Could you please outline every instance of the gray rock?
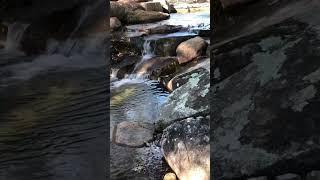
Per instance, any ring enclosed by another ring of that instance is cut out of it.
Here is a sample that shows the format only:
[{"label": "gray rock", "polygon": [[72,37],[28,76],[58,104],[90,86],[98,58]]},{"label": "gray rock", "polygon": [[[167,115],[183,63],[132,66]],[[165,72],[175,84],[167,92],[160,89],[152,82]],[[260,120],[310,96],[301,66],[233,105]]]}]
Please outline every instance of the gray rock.
[{"label": "gray rock", "polygon": [[[319,50],[320,46],[319,31],[315,28],[309,28],[311,23],[313,27],[320,25],[319,18],[312,14],[319,11],[319,6],[315,7],[315,4],[311,3],[302,9],[296,4],[285,8],[290,8],[292,12],[298,12],[299,20],[283,19],[279,22],[276,15],[270,15],[271,19],[278,21],[272,22],[268,21],[269,25],[250,33],[246,33],[215,45],[212,51],[218,50],[225,55],[229,55],[233,52],[249,45],[258,47],[245,56],[250,59],[247,65],[235,71],[218,83],[213,85],[211,97],[211,113],[214,114],[211,123],[214,133],[211,139],[212,145],[211,157],[214,163],[213,170],[215,179],[228,178],[240,178],[246,176],[256,176],[262,172],[266,174],[281,174],[289,172],[295,172],[303,167],[309,169],[317,165],[320,161],[318,154],[320,150],[320,128],[318,121],[320,114],[318,108],[320,103],[319,98],[320,81],[317,75],[320,67],[320,55]],[[235,57],[232,62],[236,63],[242,60]],[[219,66],[220,72],[215,74],[224,74]]]},{"label": "gray rock", "polygon": [[167,125],[172,123],[174,120],[189,117],[195,114],[204,114],[209,112],[209,103],[210,73],[207,71],[194,71],[190,73],[190,77],[186,83],[173,91],[169,96],[167,100],[160,109],[160,114],[159,121],[156,123],[158,128],[160,129],[167,126]]},{"label": "gray rock", "polygon": [[210,180],[210,158],[209,123],[209,119],[201,117],[196,118],[188,118],[184,120],[176,122],[165,129],[161,141],[161,145],[164,156],[169,165],[178,177],[181,180],[197,179],[198,180]]},{"label": "gray rock", "polygon": [[276,180],[301,180],[301,177],[300,176],[296,174],[295,174],[290,173],[286,174],[275,177]]},{"label": "gray rock", "polygon": [[307,180],[319,180],[320,178],[320,171],[312,171],[308,173],[307,172],[306,179]]},{"label": "gray rock", "polygon": [[249,178],[246,180],[265,180],[269,179],[265,176],[259,176],[261,177],[255,177]]},{"label": "gray rock", "polygon": [[113,140],[116,144],[131,147],[142,147],[148,142],[153,139],[154,128],[152,124],[147,123],[143,122],[129,122],[126,121],[122,122],[117,125],[116,126],[113,131]]}]

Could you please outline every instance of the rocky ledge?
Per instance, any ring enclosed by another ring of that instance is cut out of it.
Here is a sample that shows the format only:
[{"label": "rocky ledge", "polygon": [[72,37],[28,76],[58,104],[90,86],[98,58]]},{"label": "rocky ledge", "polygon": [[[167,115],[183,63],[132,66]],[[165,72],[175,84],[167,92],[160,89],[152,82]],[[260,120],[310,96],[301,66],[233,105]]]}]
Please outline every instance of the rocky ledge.
[{"label": "rocky ledge", "polygon": [[256,1],[239,1],[232,3],[226,0],[215,1],[216,30],[214,35],[215,39],[212,43],[211,57],[214,61],[212,89],[211,94],[211,127],[213,131],[211,138],[211,159],[213,171],[213,179],[217,180],[228,179],[245,179],[249,178],[258,179],[303,179],[307,173],[306,179],[318,179],[317,174],[308,172],[320,169],[320,159],[318,155],[320,151],[319,101],[320,75],[320,40],[319,35],[320,19],[317,13],[320,9],[320,2],[311,0],[283,1],[264,0]]}]

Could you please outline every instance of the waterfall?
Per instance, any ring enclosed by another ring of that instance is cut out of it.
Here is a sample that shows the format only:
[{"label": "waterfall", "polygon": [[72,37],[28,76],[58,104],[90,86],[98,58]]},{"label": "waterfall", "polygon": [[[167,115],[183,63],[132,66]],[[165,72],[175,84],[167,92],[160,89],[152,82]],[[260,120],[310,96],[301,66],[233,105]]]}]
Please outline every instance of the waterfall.
[{"label": "waterfall", "polygon": [[8,52],[18,52],[19,50],[20,43],[23,37],[23,35],[25,31],[29,25],[27,24],[20,23],[18,22],[14,22],[16,23],[8,24],[8,31],[6,40],[4,44],[5,46],[4,50]]},{"label": "waterfall", "polygon": [[143,60],[145,60],[149,59],[154,56],[154,50],[151,46],[151,40],[145,39],[143,46],[142,57]]}]

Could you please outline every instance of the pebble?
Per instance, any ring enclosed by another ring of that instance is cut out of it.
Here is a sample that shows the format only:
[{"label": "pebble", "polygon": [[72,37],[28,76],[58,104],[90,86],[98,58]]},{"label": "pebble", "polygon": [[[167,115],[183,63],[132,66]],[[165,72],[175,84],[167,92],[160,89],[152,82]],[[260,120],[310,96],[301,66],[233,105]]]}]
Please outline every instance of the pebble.
[{"label": "pebble", "polygon": [[164,176],[163,180],[177,180],[177,178],[175,174],[173,173],[168,173]]}]

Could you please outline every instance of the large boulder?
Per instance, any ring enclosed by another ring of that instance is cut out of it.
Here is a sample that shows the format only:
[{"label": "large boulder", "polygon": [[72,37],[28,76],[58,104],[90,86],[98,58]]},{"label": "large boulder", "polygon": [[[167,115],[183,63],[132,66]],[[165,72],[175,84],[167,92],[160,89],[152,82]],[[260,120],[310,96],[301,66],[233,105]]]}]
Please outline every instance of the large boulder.
[{"label": "large boulder", "polygon": [[180,180],[210,180],[210,159],[209,122],[210,117],[202,117],[200,116],[196,118],[188,118],[177,122],[171,125],[164,130],[161,141],[161,145],[165,160],[166,160],[171,168],[176,174]]},{"label": "large boulder", "polygon": [[209,71],[200,71],[195,70],[190,73],[190,78],[181,86],[172,92],[167,99],[160,109],[160,115],[159,119],[156,124],[158,130],[160,130],[167,126],[176,120],[186,118],[192,116],[196,114],[205,114],[209,112],[209,97],[210,79],[210,75]]},{"label": "large boulder", "polygon": [[[320,104],[319,90],[320,86],[320,55],[319,51],[320,47],[319,18],[316,14],[320,10],[318,1],[298,1],[284,5],[280,10],[270,12],[269,16],[261,15],[259,21],[252,22],[232,36],[219,42],[213,44],[213,59],[220,55],[233,58],[219,58],[220,63],[214,64],[214,76],[217,76],[214,87],[212,88],[211,109],[212,116],[211,127],[214,133],[211,137],[212,148],[211,159],[214,163],[213,170],[214,179],[225,179],[242,178],[250,176],[275,176],[288,173],[301,174],[318,167],[320,160],[318,155],[320,151],[320,126],[318,122],[320,115],[318,108]],[[228,61],[228,67],[234,68],[223,70],[223,60]],[[286,12],[286,16],[281,16]]]},{"label": "large boulder", "polygon": [[176,51],[179,63],[182,64],[190,61],[204,54],[205,54],[207,46],[208,46],[207,42],[202,38],[200,37],[196,37],[194,38],[193,38],[181,43],[177,48]]},{"label": "large boulder", "polygon": [[134,11],[129,11],[127,17],[127,23],[130,24],[135,24],[148,23],[155,22],[167,19],[171,16],[170,15],[166,13],[152,11],[136,10]]}]

